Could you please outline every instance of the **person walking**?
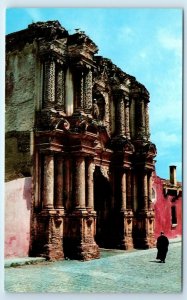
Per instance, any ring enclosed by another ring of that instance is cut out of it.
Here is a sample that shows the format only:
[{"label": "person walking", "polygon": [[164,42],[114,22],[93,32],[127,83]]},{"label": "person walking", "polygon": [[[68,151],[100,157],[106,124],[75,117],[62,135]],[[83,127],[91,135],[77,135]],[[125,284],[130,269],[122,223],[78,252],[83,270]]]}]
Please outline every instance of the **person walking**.
[{"label": "person walking", "polygon": [[168,238],[164,235],[164,232],[161,232],[159,237],[157,238],[157,242],[156,246],[158,251],[157,250],[157,255],[156,259],[159,259],[161,263],[162,262],[165,263],[166,256],[168,251],[169,242]]}]

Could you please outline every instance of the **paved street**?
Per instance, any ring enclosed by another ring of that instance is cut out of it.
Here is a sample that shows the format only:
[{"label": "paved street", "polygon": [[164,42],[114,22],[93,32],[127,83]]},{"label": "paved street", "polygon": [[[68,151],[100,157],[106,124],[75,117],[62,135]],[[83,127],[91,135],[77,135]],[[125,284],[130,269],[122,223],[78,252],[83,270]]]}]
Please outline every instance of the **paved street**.
[{"label": "paved street", "polygon": [[27,265],[16,267],[5,268],[5,290],[11,292],[90,292],[99,293],[101,292],[108,293],[112,292],[121,293],[181,293],[182,274],[181,271],[182,267],[181,242],[170,244],[168,254],[166,259],[166,263],[158,263],[155,258],[156,256],[156,249],[128,251],[129,252],[117,251],[102,251],[102,255],[101,259],[84,262],[66,260],[58,262],[54,262],[50,263],[46,262],[33,265]]}]

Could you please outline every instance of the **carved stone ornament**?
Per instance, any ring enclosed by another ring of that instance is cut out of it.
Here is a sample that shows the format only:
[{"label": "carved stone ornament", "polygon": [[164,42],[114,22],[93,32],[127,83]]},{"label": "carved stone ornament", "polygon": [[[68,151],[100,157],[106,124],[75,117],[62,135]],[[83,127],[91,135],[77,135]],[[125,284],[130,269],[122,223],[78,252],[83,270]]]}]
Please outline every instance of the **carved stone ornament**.
[{"label": "carved stone ornament", "polygon": [[56,129],[65,130],[69,130],[70,126],[69,122],[63,117],[65,116],[63,112],[57,111],[54,109],[52,109],[48,111],[43,111],[37,112],[36,117],[36,130],[52,130]]},{"label": "carved stone ornament", "polygon": [[110,143],[110,148],[113,150],[118,150],[128,152],[134,152],[134,147],[126,137],[121,136],[117,136],[113,138]]}]

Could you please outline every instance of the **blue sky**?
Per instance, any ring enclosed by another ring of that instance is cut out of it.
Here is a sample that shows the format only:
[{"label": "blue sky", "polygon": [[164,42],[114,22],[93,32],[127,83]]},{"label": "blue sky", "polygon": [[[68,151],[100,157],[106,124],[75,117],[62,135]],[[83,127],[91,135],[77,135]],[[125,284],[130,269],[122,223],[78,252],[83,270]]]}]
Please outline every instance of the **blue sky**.
[{"label": "blue sky", "polygon": [[70,34],[75,32],[74,29],[79,28],[87,34],[96,44],[99,48],[98,54],[111,59],[117,65],[124,71],[133,76],[147,88],[150,94],[150,115],[151,141],[156,144],[158,153],[156,159],[157,160],[156,167],[157,175],[163,178],[169,178],[169,165],[177,165],[177,179],[181,181],[182,175],[182,71],[182,15],[183,13],[181,9],[165,8],[92,8],[12,8],[7,10],[6,19],[6,34],[27,28],[28,24],[39,21],[55,20],[59,20],[62,26],[66,28]]}]

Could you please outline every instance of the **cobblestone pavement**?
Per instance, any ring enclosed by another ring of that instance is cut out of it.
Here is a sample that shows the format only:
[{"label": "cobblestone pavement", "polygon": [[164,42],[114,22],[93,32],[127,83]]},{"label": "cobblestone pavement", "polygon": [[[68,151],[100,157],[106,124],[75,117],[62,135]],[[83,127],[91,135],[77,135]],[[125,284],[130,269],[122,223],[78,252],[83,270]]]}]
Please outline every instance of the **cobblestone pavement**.
[{"label": "cobblestone pavement", "polygon": [[78,292],[83,293],[83,292],[106,293],[114,292],[119,293],[180,293],[182,282],[182,259],[181,242],[170,244],[168,254],[166,259],[166,263],[158,263],[156,259],[156,249],[127,251],[102,251],[100,259],[93,260],[84,262],[67,260],[49,263],[47,262],[34,265],[26,265],[24,266],[5,268],[5,290],[9,292],[69,292],[67,293]]}]

